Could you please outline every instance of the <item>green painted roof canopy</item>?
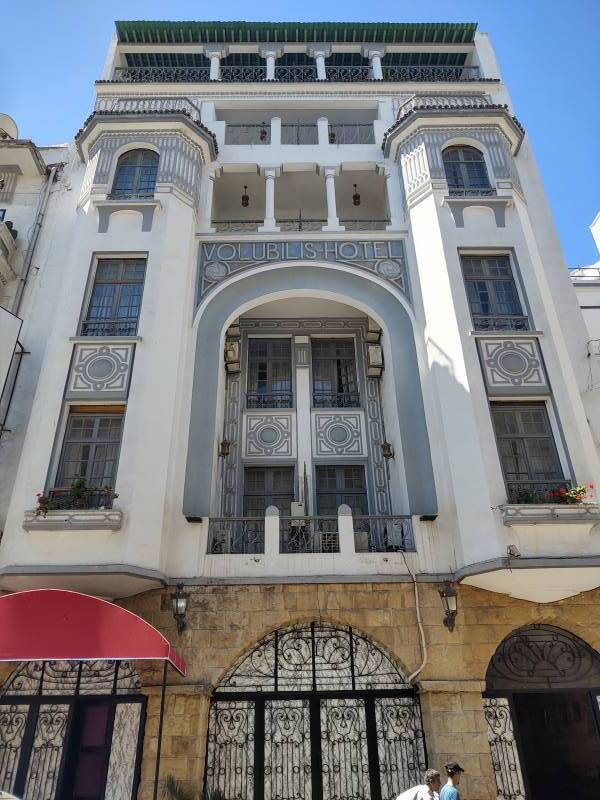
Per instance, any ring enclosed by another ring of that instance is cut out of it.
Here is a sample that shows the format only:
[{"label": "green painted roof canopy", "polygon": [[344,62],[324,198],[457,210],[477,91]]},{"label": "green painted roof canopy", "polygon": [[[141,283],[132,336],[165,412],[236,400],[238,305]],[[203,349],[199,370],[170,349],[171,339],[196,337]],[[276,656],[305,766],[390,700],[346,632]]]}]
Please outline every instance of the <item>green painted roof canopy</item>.
[{"label": "green painted roof canopy", "polygon": [[136,21],[116,21],[116,29],[120,43],[142,44],[249,43],[309,43],[316,42],[339,43],[438,44],[468,44],[473,42],[477,23],[397,23],[385,22],[371,23],[343,22],[264,22]]}]

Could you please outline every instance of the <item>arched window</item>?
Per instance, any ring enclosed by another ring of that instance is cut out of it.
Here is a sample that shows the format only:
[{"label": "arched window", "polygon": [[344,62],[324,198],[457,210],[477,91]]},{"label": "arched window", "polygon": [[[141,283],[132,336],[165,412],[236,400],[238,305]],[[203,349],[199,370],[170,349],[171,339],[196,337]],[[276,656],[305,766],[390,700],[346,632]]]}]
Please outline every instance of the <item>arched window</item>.
[{"label": "arched window", "polygon": [[375,643],[351,628],[312,622],[274,631],[241,658],[216,689],[211,700],[206,761],[206,789],[219,790],[225,798],[320,800],[339,798],[394,800],[397,794],[418,782],[426,764],[419,698],[392,661]]},{"label": "arched window", "polygon": [[489,179],[483,153],[474,147],[462,145],[448,147],[442,152],[444,168],[450,194],[489,194],[493,192]]},{"label": "arched window", "polygon": [[156,152],[144,149],[135,149],[127,152],[120,156],[116,170],[111,194],[115,197],[153,197],[156,183],[159,157]]}]

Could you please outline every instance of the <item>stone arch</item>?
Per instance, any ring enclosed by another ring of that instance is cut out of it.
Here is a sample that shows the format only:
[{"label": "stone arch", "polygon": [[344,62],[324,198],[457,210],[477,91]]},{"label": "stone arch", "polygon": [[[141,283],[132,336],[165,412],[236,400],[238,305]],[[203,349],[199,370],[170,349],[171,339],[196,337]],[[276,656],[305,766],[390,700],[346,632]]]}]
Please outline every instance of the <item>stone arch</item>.
[{"label": "stone arch", "polygon": [[306,296],[327,295],[362,309],[376,320],[386,330],[388,342],[395,342],[390,354],[403,452],[411,457],[404,459],[406,482],[411,514],[434,516],[438,512],[421,384],[413,315],[395,290],[347,268],[341,269],[329,264],[291,262],[272,265],[238,275],[225,282],[201,305],[196,320],[196,346],[190,427],[183,511],[187,518],[202,518],[210,515],[210,502],[217,441],[216,420],[224,331],[227,324],[246,308],[297,292],[304,292]]}]

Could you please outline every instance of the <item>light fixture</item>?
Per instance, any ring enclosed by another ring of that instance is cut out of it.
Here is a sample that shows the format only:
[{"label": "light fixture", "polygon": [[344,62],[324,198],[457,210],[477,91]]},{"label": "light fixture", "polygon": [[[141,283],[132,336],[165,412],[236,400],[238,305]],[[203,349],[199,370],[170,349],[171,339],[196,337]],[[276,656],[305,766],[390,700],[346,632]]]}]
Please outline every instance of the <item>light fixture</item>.
[{"label": "light fixture", "polygon": [[394,459],[394,451],[392,445],[385,439],[380,445],[384,459]]},{"label": "light fixture", "polygon": [[248,207],[249,205],[249,196],[247,192],[247,185],[244,185],[244,193],[242,194],[241,201],[241,206],[244,207]]},{"label": "light fixture", "polygon": [[228,457],[230,453],[231,445],[230,441],[224,438],[219,445],[219,456],[224,458]]},{"label": "light fixture", "polygon": [[368,317],[368,322],[367,331],[365,336],[365,340],[370,343],[379,344],[381,339],[382,332],[380,326],[372,319]]},{"label": "light fixture", "polygon": [[268,134],[265,125],[264,121],[263,123],[259,133],[259,139],[261,142],[265,142]]},{"label": "light fixture", "polygon": [[443,625],[451,632],[454,630],[455,624],[455,619],[457,615],[457,592],[454,586],[449,581],[445,581],[442,588],[438,589],[444,611]]},{"label": "light fixture", "polygon": [[509,544],[507,547],[507,557],[516,559],[521,558],[521,553],[517,546],[513,544]]},{"label": "light fixture", "polygon": [[335,132],[334,131],[330,131],[328,136],[329,142],[329,144],[336,144],[337,140],[337,137]]},{"label": "light fixture", "polygon": [[174,618],[177,624],[178,633],[181,634],[186,627],[186,619],[189,594],[183,591],[184,583],[179,583],[176,587],[176,591],[170,594],[172,610]]},{"label": "light fixture", "polygon": [[356,206],[360,206],[361,202],[361,198],[360,194],[357,189],[357,184],[354,184],[354,193],[352,197],[353,205]]}]

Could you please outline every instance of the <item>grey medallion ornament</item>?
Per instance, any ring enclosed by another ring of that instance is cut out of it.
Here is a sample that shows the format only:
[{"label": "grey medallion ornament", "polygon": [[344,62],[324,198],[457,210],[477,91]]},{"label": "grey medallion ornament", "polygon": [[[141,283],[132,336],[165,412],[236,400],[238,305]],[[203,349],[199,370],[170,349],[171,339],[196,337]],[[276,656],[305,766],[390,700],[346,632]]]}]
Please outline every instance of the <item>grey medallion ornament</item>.
[{"label": "grey medallion ornament", "polygon": [[245,458],[258,457],[294,457],[294,444],[292,418],[292,414],[268,414],[247,412],[245,416],[244,429],[244,447],[243,452]]},{"label": "grey medallion ornament", "polygon": [[548,394],[549,389],[537,338],[520,338],[508,339],[495,337],[490,339],[482,338],[478,342],[484,377],[489,395]]},{"label": "grey medallion ornament", "polygon": [[128,392],[135,345],[131,344],[77,344],[74,348],[74,353],[65,395],[66,399],[126,399]]}]

